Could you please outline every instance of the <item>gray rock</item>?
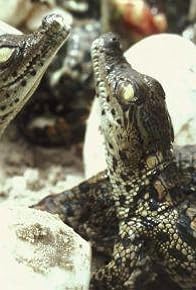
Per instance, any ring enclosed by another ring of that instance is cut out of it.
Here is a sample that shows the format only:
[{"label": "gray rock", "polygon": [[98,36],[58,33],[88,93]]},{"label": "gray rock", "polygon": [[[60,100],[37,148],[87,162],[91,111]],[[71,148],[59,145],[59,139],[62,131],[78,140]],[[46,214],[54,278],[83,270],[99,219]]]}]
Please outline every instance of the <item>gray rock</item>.
[{"label": "gray rock", "polygon": [[1,288],[5,290],[35,290],[49,290],[82,289],[87,290],[90,278],[90,268],[91,252],[89,243],[84,240],[69,227],[64,224],[58,217],[48,213],[22,207],[16,208],[10,208],[0,207],[0,215],[1,219],[0,230],[1,234],[0,247],[0,258]]}]

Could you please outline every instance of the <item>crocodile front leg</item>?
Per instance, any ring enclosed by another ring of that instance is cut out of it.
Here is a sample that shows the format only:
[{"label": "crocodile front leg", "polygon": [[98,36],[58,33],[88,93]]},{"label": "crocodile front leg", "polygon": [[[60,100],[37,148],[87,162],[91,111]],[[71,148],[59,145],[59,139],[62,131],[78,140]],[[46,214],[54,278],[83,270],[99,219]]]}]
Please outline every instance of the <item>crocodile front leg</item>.
[{"label": "crocodile front leg", "polygon": [[141,273],[141,267],[144,266],[147,256],[144,256],[144,241],[143,237],[145,234],[146,230],[141,221],[137,221],[134,219],[125,224],[125,222],[121,223],[119,236],[115,244],[113,254],[113,258],[110,263],[103,267],[96,273],[92,277],[90,286],[90,290],[130,290],[135,289],[135,284],[136,280]]},{"label": "crocodile front leg", "polygon": [[93,246],[99,251],[104,253],[111,254],[115,237],[116,237],[118,230],[118,223],[113,199],[111,194],[112,190],[110,182],[107,176],[106,172],[102,172],[84,182],[83,182],[71,189],[56,195],[50,195],[45,198],[36,205],[34,207],[38,209],[45,210],[54,214],[58,214],[63,221],[72,227],[81,235],[85,238],[91,241]]}]

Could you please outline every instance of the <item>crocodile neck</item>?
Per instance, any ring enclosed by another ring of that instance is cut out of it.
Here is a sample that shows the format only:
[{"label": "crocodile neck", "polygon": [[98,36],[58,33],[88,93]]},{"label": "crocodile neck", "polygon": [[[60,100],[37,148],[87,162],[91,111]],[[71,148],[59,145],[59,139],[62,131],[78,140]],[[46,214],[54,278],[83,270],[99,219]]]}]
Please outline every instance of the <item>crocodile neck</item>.
[{"label": "crocodile neck", "polygon": [[[125,209],[134,208],[135,202],[139,198],[141,191],[153,180],[164,179],[166,185],[167,171],[174,165],[173,144],[174,137],[172,124],[166,107],[164,90],[158,81],[151,77],[140,73],[133,69],[124,57],[117,37],[113,33],[109,33],[102,36],[93,43],[92,50],[92,55],[97,96],[99,100],[101,110],[101,130],[104,136],[105,142],[106,159],[108,172],[113,188],[113,196],[118,206],[122,199],[122,217]],[[158,188],[159,190],[158,195],[162,195],[162,189]],[[173,168],[175,175],[175,165]]]}]

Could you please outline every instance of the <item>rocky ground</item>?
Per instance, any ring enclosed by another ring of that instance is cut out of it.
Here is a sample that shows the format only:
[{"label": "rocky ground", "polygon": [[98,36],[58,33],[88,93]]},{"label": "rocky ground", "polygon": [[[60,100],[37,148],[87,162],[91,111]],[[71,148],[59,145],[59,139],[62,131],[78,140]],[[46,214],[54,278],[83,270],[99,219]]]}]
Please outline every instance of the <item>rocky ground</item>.
[{"label": "rocky ground", "polygon": [[10,126],[0,143],[0,206],[11,205],[22,205],[29,206],[35,203],[47,195],[53,193],[57,193],[69,188],[79,183],[83,178],[83,170],[81,156],[81,149],[78,147],[74,147],[69,150],[66,150],[62,148],[48,149],[29,144],[23,138],[13,126]]},{"label": "rocky ground", "polygon": [[[27,208],[31,205],[35,204],[45,196],[52,193],[57,193],[69,188],[79,183],[83,178],[83,174],[81,156],[81,148],[71,148],[68,152],[62,148],[51,149],[47,149],[31,145],[27,143],[13,126],[10,126],[0,143],[0,217],[1,221],[0,230],[1,234],[0,245],[0,258],[1,286],[5,290],[23,290],[27,289],[47,290],[82,289],[87,290],[90,277],[90,251],[90,245],[70,228],[62,223],[58,217],[39,211]],[[70,267],[63,267],[69,263]],[[60,249],[65,249],[60,253]],[[45,270],[42,271],[43,266]],[[67,252],[70,247],[69,253]]]}]

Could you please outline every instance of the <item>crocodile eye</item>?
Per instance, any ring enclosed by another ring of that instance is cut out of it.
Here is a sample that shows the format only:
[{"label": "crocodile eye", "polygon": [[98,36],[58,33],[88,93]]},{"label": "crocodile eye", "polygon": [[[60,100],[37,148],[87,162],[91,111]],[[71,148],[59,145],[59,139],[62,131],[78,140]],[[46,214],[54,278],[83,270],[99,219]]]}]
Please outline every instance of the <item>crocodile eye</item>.
[{"label": "crocodile eye", "polygon": [[9,59],[12,55],[15,49],[13,48],[6,47],[2,47],[1,49],[0,47],[0,63],[3,63],[9,60]]},{"label": "crocodile eye", "polygon": [[134,90],[132,85],[130,84],[126,85],[128,86],[123,87],[122,92],[122,96],[124,100],[129,102],[129,101],[133,100],[134,96]]}]

